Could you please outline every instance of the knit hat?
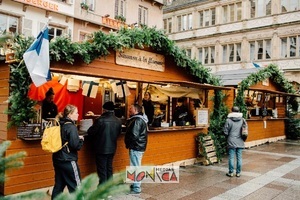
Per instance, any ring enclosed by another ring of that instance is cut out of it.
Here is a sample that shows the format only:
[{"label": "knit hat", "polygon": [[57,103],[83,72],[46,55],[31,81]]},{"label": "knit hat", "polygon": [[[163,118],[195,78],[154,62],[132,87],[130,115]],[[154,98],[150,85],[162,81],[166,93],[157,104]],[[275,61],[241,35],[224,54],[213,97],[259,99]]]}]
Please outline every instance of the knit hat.
[{"label": "knit hat", "polygon": [[111,101],[106,102],[103,106],[103,109],[108,110],[114,110],[114,106],[115,107],[113,102]]}]

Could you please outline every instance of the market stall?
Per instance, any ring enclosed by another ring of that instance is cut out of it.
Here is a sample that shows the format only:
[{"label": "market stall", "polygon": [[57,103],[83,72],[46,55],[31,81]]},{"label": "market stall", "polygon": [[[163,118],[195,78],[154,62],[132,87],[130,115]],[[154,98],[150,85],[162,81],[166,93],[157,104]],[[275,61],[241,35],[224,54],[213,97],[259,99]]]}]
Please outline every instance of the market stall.
[{"label": "market stall", "polygon": [[285,122],[287,118],[287,103],[290,97],[300,96],[288,91],[284,83],[288,84],[280,73],[276,66],[271,65],[265,68],[258,68],[238,70],[231,70],[214,74],[221,78],[224,85],[234,87],[237,88],[226,94],[232,98],[226,102],[229,107],[233,107],[234,100],[237,101],[238,96],[238,92],[242,92],[240,100],[243,102],[238,102],[242,107],[245,106],[244,112],[244,116],[247,120],[249,131],[249,135],[245,145],[248,147],[259,145],[264,143],[277,141],[285,138]]},{"label": "market stall", "polygon": [[[88,64],[84,63],[81,59],[76,58],[72,64],[68,63],[64,60],[51,62],[52,81],[38,88],[31,85],[28,95],[31,99],[39,101],[44,98],[43,93],[52,87],[55,94],[54,100],[60,113],[67,103],[75,104],[79,109],[80,115],[78,125],[81,135],[85,132],[90,122],[102,113],[102,105],[107,101],[114,101],[117,106],[116,114],[125,122],[128,117],[128,109],[131,104],[136,102],[141,103],[146,90],[152,91],[155,108],[160,110],[163,117],[157,127],[150,127],[148,138],[148,146],[143,159],[143,164],[158,165],[173,163],[177,165],[184,164],[192,164],[197,156],[197,149],[195,138],[199,132],[206,132],[209,125],[209,116],[211,109],[208,94],[208,90],[226,90],[230,88],[208,84],[206,81],[213,77],[208,72],[182,55],[177,57],[183,58],[185,69],[178,64],[180,58],[174,59],[174,55],[159,52],[153,48],[140,49],[136,48],[120,51],[110,48],[103,57],[99,56]],[[40,188],[53,186],[53,169],[51,155],[43,151],[40,144],[42,129],[30,127],[30,130],[19,127],[7,128],[7,124],[13,120],[6,115],[2,115],[2,121],[1,140],[11,140],[12,144],[5,154],[11,154],[23,150],[27,152],[27,156],[24,161],[24,168],[7,172],[8,179],[1,188],[1,192],[5,195]],[[79,152],[79,162],[82,178],[95,171],[94,153],[90,142],[87,136],[83,147]],[[124,144],[124,134],[119,137],[117,150],[114,160],[114,172],[124,170],[129,163],[128,152]],[[7,99],[9,95],[8,80],[19,81],[10,73],[11,67],[6,63],[1,63],[0,69],[2,73],[0,79],[7,84],[2,88],[1,99]],[[182,124],[178,125],[173,123],[173,113],[180,98],[187,108],[190,118],[186,118]],[[37,117],[27,121],[26,127],[32,124],[40,124],[42,119]],[[2,104],[3,110],[10,106],[7,102]],[[19,99],[19,93],[15,93],[15,100]],[[38,114],[40,106],[35,107]],[[188,66],[194,64],[194,69]],[[13,112],[19,112],[17,107]],[[15,91],[19,88],[14,85]],[[26,103],[25,98],[21,103]],[[13,118],[14,122],[19,118]]]}]

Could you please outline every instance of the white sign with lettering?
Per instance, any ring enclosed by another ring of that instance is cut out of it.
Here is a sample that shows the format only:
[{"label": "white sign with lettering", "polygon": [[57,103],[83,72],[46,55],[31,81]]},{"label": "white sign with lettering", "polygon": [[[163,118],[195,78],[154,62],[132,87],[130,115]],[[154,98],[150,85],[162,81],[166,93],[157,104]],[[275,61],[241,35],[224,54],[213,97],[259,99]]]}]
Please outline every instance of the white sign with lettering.
[{"label": "white sign with lettering", "polygon": [[165,69],[165,57],[162,55],[144,51],[136,49],[129,49],[121,52],[117,50],[116,55],[116,63],[120,65],[122,65],[139,68],[163,72]]}]

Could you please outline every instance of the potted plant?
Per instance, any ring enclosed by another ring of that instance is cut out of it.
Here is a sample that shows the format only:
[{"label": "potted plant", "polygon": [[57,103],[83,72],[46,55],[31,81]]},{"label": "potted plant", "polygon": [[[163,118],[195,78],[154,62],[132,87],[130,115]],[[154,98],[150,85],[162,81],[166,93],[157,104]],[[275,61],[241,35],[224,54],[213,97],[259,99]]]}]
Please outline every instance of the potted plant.
[{"label": "potted plant", "polygon": [[122,15],[117,15],[116,14],[115,19],[118,20],[122,22],[126,22],[126,18]]},{"label": "potted plant", "polygon": [[88,10],[89,6],[85,3],[83,2],[80,4],[82,9]]}]

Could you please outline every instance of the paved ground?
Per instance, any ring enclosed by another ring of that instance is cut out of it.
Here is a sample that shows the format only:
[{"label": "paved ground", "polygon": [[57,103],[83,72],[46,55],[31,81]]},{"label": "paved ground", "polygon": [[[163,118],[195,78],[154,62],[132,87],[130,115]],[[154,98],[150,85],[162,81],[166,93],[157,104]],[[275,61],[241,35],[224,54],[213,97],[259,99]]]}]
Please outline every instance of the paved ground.
[{"label": "paved ground", "polygon": [[[225,157],[221,163],[217,163],[209,166],[204,166],[196,164],[180,168],[180,179],[179,183],[168,184],[146,183],[142,183],[142,192],[139,196],[124,194],[120,194],[112,197],[111,200],[138,200],[142,199],[151,200],[189,200],[205,200],[209,199],[216,200],[240,200],[268,200],[272,199],[277,200],[300,200],[300,141],[294,141],[284,140],[273,143],[263,145],[244,150],[243,155],[243,167],[241,177],[234,177],[230,178],[225,175],[227,171],[227,157]],[[43,200],[50,200],[49,196]]]},{"label": "paved ground", "polygon": [[225,175],[227,171],[227,157],[220,163],[208,166],[196,165],[189,166],[180,169],[180,182],[171,184],[142,184],[142,193],[138,196],[124,194],[112,197],[111,199],[118,200],[126,199],[130,200],[139,199],[156,200],[154,199],[169,200],[182,199],[180,200],[196,199],[198,200],[203,199],[222,200],[226,199],[235,200],[239,199],[248,200],[267,200],[271,199],[278,200],[296,200],[300,199],[300,141],[284,141],[274,143],[266,144],[248,149],[243,152],[243,168],[241,178],[234,177],[230,178]]}]

